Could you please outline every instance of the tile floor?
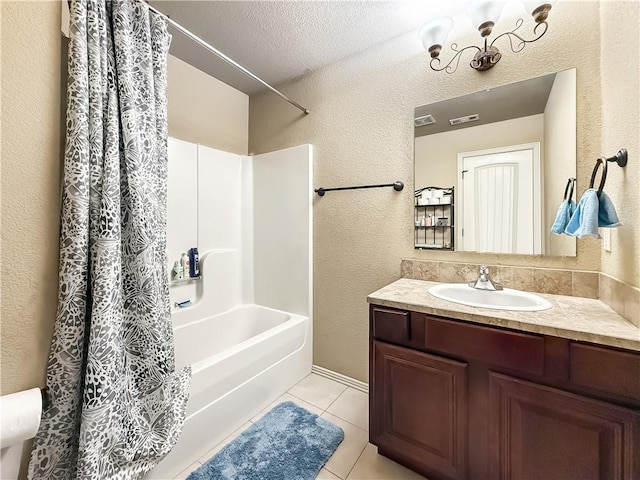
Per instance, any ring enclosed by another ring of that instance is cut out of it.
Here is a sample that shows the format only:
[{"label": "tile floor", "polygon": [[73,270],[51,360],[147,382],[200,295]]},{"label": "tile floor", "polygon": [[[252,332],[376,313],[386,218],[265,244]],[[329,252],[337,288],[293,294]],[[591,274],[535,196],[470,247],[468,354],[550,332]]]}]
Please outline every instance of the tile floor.
[{"label": "tile floor", "polygon": [[345,434],[344,440],[316,478],[322,480],[425,480],[421,476],[384,457],[377,454],[377,448],[368,442],[368,397],[364,393],[316,374],[310,374],[287,392],[220,443],[173,480],[183,480],[192,472],[272,408],[283,401],[292,401],[302,407],[341,427]]}]

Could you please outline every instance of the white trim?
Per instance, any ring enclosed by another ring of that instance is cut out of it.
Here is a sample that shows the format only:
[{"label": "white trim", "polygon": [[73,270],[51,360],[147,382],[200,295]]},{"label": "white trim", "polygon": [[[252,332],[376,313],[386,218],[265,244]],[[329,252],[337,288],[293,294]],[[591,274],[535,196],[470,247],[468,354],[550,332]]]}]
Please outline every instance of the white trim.
[{"label": "white trim", "polygon": [[456,182],[457,190],[455,193],[455,214],[454,219],[456,236],[455,241],[455,251],[464,251],[464,226],[463,222],[464,216],[464,187],[463,166],[464,152],[458,152],[457,161]]},{"label": "white trim", "polygon": [[355,389],[364,393],[368,395],[369,391],[369,387],[368,383],[363,382],[331,370],[313,364],[311,372],[342,384]]},{"label": "white trim", "polygon": [[62,0],[61,19],[61,32],[64,37],[70,38],[70,12],[69,5],[67,0]]}]

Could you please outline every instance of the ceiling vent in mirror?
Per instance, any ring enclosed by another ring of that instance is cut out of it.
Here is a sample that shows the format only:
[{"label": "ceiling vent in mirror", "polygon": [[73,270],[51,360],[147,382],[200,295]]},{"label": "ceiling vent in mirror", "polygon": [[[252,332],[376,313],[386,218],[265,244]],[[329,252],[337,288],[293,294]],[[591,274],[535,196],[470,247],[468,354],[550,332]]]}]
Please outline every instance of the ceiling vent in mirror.
[{"label": "ceiling vent in mirror", "polygon": [[417,117],[414,120],[414,126],[416,127],[420,127],[433,124],[436,123],[436,122],[433,116],[428,114],[423,116]]},{"label": "ceiling vent in mirror", "polygon": [[479,114],[473,114],[467,116],[455,118],[449,120],[451,125],[453,126],[479,120]]}]

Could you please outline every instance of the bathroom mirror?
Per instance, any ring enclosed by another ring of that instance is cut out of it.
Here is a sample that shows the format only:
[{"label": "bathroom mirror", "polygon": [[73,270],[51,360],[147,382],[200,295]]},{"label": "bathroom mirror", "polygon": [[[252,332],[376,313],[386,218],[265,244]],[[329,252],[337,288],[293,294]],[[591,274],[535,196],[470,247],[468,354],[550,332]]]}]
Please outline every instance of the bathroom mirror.
[{"label": "bathroom mirror", "polygon": [[576,177],[576,69],[571,69],[416,108],[414,118],[415,140],[414,161],[415,187],[414,248],[490,253],[561,256],[576,256],[576,242],[574,237],[552,234],[551,230],[558,207],[563,200],[568,179]]}]

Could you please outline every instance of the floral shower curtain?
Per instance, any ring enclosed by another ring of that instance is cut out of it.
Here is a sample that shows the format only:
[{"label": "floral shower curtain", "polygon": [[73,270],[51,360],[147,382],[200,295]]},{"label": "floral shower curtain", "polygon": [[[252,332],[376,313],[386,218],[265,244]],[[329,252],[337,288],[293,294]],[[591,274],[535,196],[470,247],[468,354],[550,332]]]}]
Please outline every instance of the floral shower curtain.
[{"label": "floral shower curtain", "polygon": [[175,371],[173,337],[168,293],[166,247],[167,137],[166,101],[167,57],[170,40],[164,20],[149,11],[141,1],[73,0],[71,6],[71,30],[60,250],[59,296],[55,330],[47,370],[47,385],[52,405],[45,411],[30,459],[29,474],[30,479],[135,479],[151,469],[176,444],[184,420],[190,385],[190,369]]}]

